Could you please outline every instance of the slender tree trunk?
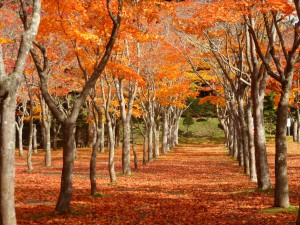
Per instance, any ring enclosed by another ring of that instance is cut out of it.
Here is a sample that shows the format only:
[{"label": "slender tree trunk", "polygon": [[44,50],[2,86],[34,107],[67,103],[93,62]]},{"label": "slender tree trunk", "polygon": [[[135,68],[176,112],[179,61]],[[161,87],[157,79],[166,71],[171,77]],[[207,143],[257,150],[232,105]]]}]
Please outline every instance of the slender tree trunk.
[{"label": "slender tree trunk", "polygon": [[168,124],[169,126],[168,119],[168,114],[167,110],[166,110],[163,115],[163,122],[162,139],[162,153],[165,154],[166,154],[169,149],[168,148],[168,135],[169,129]]},{"label": "slender tree trunk", "polygon": [[175,128],[174,133],[175,136],[174,141],[175,145],[178,145],[179,143],[179,134],[178,136],[179,130],[179,118],[180,118],[179,116],[176,120]]},{"label": "slender tree trunk", "polygon": [[[238,153],[238,162],[240,167],[244,166],[244,154],[243,154],[244,152],[243,147],[244,149],[243,142],[243,138],[245,138],[241,135],[242,131],[242,128],[240,123],[237,123],[236,126],[236,136],[237,144],[236,142],[237,146],[238,150],[237,149]],[[237,120],[238,122],[238,119]]]},{"label": "slender tree trunk", "polygon": [[93,145],[90,161],[90,175],[91,191],[91,195],[96,195],[97,193],[96,176],[96,169],[97,155],[101,139],[101,133],[99,128],[99,124],[94,127],[96,127],[95,130],[97,136],[96,139],[95,143]]},{"label": "slender tree trunk", "polygon": [[33,138],[33,110],[32,112],[33,108],[33,104],[31,99],[30,102],[30,113],[29,118],[30,116],[29,124],[29,128],[28,143],[29,141],[28,146],[27,159],[27,163],[28,171],[33,171],[32,158],[32,150],[33,144],[32,146]]},{"label": "slender tree trunk", "polygon": [[252,113],[251,111],[252,103],[251,99],[248,99],[247,110],[246,112],[247,114],[248,132],[249,138],[248,137],[249,143],[248,141],[249,147],[249,157],[250,175],[250,182],[257,182],[257,178],[255,162],[255,157],[254,138],[254,129]]},{"label": "slender tree trunk", "polygon": [[233,119],[232,112],[228,112],[230,113],[228,118],[229,122],[228,121],[229,127],[229,153],[231,157],[235,157],[235,140],[234,142],[235,135],[233,123],[234,123]]},{"label": "slender tree trunk", "polygon": [[122,155],[122,163],[123,173],[127,175],[129,175],[131,174],[130,159],[130,120],[125,120],[127,121],[123,121],[123,138]]},{"label": "slender tree trunk", "polygon": [[248,127],[245,117],[246,119],[246,116],[244,112],[244,107],[243,100],[240,95],[238,99],[238,104],[239,122],[240,120],[242,138],[243,144],[242,142],[243,148],[243,157],[244,173],[248,175],[250,174],[249,157],[249,142],[248,138],[249,136],[248,131]]},{"label": "slender tree trunk", "polygon": [[156,121],[154,125],[155,126],[154,129],[154,157],[157,158],[158,158],[160,153],[159,150],[159,136],[160,130],[159,121]]},{"label": "slender tree trunk", "polygon": [[287,208],[290,206],[288,188],[287,165],[287,152],[286,139],[286,135],[288,112],[288,105],[291,87],[292,81],[292,75],[290,75],[291,78],[285,83],[282,84],[282,92],[277,111],[276,135],[275,141],[276,145],[275,150],[276,148],[275,159],[275,193],[274,206],[277,207]]},{"label": "slender tree trunk", "polygon": [[[153,119],[151,118],[149,118],[148,125],[148,133],[147,131],[148,137],[148,161],[151,162],[153,161]],[[151,116],[150,114],[149,116]]]},{"label": "slender tree trunk", "polygon": [[266,146],[265,136],[265,132],[263,116],[263,99],[262,94],[258,94],[265,91],[259,90],[259,84],[257,80],[256,76],[252,76],[251,93],[253,105],[254,132],[255,159],[256,163],[257,177],[257,184],[259,189],[265,190],[270,189],[272,186],[270,181],[269,170],[267,159]]},{"label": "slender tree trunk", "polygon": [[38,154],[37,143],[37,131],[36,126],[37,125],[33,124],[33,146],[34,154]]},{"label": "slender tree trunk", "polygon": [[58,136],[60,132],[61,126],[61,124],[59,124],[59,125],[55,123],[54,125],[53,132],[54,130],[53,134],[54,132],[53,137],[53,150],[57,150],[58,148],[57,141],[58,143]]},{"label": "slender tree trunk", "polygon": [[120,119],[116,119],[115,132],[115,145],[117,148],[120,147],[120,123],[121,125]]},{"label": "slender tree trunk", "polygon": [[51,136],[50,131],[51,127],[50,126],[51,122],[49,122],[45,128],[45,144],[44,148],[45,154],[45,166],[50,167],[52,163],[51,152]]},{"label": "slender tree trunk", "polygon": [[100,137],[100,153],[104,153],[105,138],[105,127],[103,122],[101,120],[101,126],[100,124],[101,129],[99,130],[101,130]]},{"label": "slender tree trunk", "polygon": [[18,145],[19,149],[19,156],[22,157],[23,157],[24,153],[23,148],[23,128],[24,124],[22,123],[23,124],[17,125],[18,135],[18,141],[19,147]]},{"label": "slender tree trunk", "polygon": [[234,127],[234,131],[233,146],[233,156],[236,160],[237,159],[239,154],[238,153],[238,132],[235,124]]},{"label": "slender tree trunk", "polygon": [[1,128],[0,137],[0,172],[1,176],[0,183],[0,203],[1,207],[0,216],[0,224],[7,225],[16,225],[15,204],[14,195],[15,185],[14,187],[15,171],[14,167],[15,161],[15,154],[14,156],[15,148],[15,117],[16,99],[17,91],[11,91],[4,99],[0,99],[0,124]]},{"label": "slender tree trunk", "polygon": [[75,128],[75,122],[72,122],[66,121],[63,125],[64,142],[63,147],[63,165],[61,179],[61,187],[59,197],[56,206],[55,210],[61,213],[69,213],[70,211],[70,204],[72,196],[73,188],[73,180],[74,162],[75,144],[74,146],[75,140],[74,130]]},{"label": "slender tree trunk", "polygon": [[76,159],[78,158],[77,144],[76,139],[76,133],[77,127],[75,126],[73,131],[74,133],[73,145],[74,147],[74,155],[73,153],[74,159]]},{"label": "slender tree trunk", "polygon": [[145,131],[145,132],[143,136],[143,165],[146,165],[148,160],[147,157],[147,132],[148,132],[146,128]]},{"label": "slender tree trunk", "polygon": [[134,134],[133,121],[131,124],[132,140],[132,149],[134,157],[134,166],[135,170],[138,170],[138,161],[136,152],[135,147],[135,141]]},{"label": "slender tree trunk", "polygon": [[[297,105],[296,114],[297,128],[296,132],[297,134],[296,139],[299,144],[300,142],[300,107],[298,106]],[[300,102],[299,96],[300,94],[298,94],[298,101]]]},{"label": "slender tree trunk", "polygon": [[116,176],[114,162],[115,144],[114,130],[112,126],[111,120],[109,118],[107,121],[108,131],[108,135],[110,144],[109,147],[109,171],[110,181],[111,183],[115,183],[116,181]]},{"label": "slender tree trunk", "polygon": [[42,113],[41,124],[43,132],[43,149],[45,153],[45,166],[47,166],[47,167],[51,166],[51,121],[52,123],[51,115],[50,111],[42,95],[38,95],[39,100],[41,105]]}]

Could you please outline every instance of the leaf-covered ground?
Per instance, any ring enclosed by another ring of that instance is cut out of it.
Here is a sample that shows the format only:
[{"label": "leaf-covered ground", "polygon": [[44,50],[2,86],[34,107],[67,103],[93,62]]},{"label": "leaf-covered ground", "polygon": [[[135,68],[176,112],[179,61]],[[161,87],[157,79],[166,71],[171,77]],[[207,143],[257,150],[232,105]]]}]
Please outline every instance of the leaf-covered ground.
[{"label": "leaf-covered ground", "polygon": [[[227,150],[221,145],[203,144],[201,145],[184,145],[177,147],[171,152],[144,166],[140,165],[139,171],[134,171],[132,176],[124,176],[118,172],[118,184],[109,184],[107,169],[107,154],[99,154],[98,166],[98,185],[99,195],[91,198],[89,187],[89,161],[90,149],[79,149],[79,158],[75,160],[74,192],[72,202],[72,213],[68,215],[61,215],[54,212],[55,205],[59,191],[62,151],[53,152],[53,166],[49,168],[43,167],[43,153],[33,156],[34,171],[30,173],[26,171],[26,159],[16,156],[16,207],[18,224],[128,224],[255,224],[293,224],[297,215],[297,207],[282,211],[271,208],[273,203],[273,191],[260,192],[255,189],[255,184],[248,182],[248,177],[243,174],[235,161],[227,156]],[[300,152],[299,145],[289,142],[289,176],[291,205],[299,205],[300,181]],[[274,144],[268,146],[269,154],[270,172],[274,174]],[[121,172],[120,150],[117,150],[116,167],[117,171]],[[274,185],[274,175],[272,181]]]}]

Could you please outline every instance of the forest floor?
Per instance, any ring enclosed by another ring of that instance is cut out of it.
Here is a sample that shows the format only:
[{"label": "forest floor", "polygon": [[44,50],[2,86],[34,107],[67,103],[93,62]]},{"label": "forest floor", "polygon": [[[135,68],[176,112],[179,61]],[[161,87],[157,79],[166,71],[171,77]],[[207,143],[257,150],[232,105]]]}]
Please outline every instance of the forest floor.
[{"label": "forest floor", "polygon": [[[272,208],[273,202],[273,190],[263,192],[255,190],[256,185],[249,182],[248,176],[243,174],[243,169],[237,166],[237,162],[227,155],[227,150],[220,144],[212,144],[190,145],[185,144],[177,147],[167,154],[144,166],[140,165],[138,171],[133,170],[132,176],[124,176],[120,173],[121,167],[120,149],[117,150],[116,163],[116,168],[118,175],[116,184],[110,184],[107,169],[107,153],[99,154],[98,165],[98,178],[97,182],[99,194],[94,197],[90,197],[89,168],[90,149],[78,149],[79,157],[75,160],[74,191],[71,205],[72,209],[71,214],[63,215],[54,212],[55,205],[59,192],[61,168],[62,164],[62,151],[53,152],[52,161],[54,165],[49,168],[43,166],[43,152],[33,156],[34,172],[27,172],[26,157],[22,158],[16,155],[16,208],[18,224],[68,224],[72,225],[83,224],[133,224],[237,224],[294,224],[297,214],[297,207],[292,207],[287,210],[276,209]],[[288,143],[288,153],[290,201],[293,206],[298,206],[300,197],[300,144]],[[268,147],[268,154],[272,182],[274,186],[274,144],[270,143]]]}]

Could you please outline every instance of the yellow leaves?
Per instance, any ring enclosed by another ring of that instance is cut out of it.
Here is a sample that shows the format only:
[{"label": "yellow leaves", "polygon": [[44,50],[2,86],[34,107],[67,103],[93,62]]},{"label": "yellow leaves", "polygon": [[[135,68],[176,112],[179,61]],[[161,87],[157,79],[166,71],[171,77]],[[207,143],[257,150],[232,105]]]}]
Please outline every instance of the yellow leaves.
[{"label": "yellow leaves", "polygon": [[0,36],[0,44],[9,44],[13,43],[13,41],[7,38],[4,38]]},{"label": "yellow leaves", "polygon": [[96,42],[100,39],[99,38],[98,36],[93,34],[89,32],[82,32],[76,29],[74,31],[74,36],[75,34],[78,38],[79,39],[87,41],[92,41]]}]

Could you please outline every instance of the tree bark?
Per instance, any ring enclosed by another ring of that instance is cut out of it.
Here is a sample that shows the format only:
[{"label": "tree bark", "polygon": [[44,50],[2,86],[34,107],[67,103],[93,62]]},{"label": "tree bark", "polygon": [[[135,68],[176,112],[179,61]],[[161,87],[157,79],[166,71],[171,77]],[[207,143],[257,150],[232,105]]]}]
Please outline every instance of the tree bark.
[{"label": "tree bark", "polygon": [[132,148],[134,159],[134,166],[135,170],[138,170],[138,161],[136,152],[135,147],[135,143],[134,130],[133,123],[132,121],[131,126],[132,142]]},{"label": "tree bark", "polygon": [[275,156],[275,193],[274,206],[276,207],[289,208],[290,204],[289,199],[288,187],[287,166],[287,157],[286,134],[287,127],[288,109],[288,105],[293,75],[290,74],[289,79],[282,83],[282,88],[281,97],[278,105],[277,112],[276,132],[275,143],[276,143],[275,147],[276,151]]},{"label": "tree bark", "polygon": [[130,126],[130,120],[126,120],[124,121],[123,122],[123,138],[122,155],[122,169],[124,174],[129,175],[131,174],[130,159],[130,131],[131,133]]},{"label": "tree bark", "polygon": [[[20,122],[16,123],[16,125],[18,132],[18,142],[19,146],[18,144],[19,150],[19,156],[23,157],[24,153],[23,148],[23,132],[24,122],[22,121],[18,121]],[[18,120],[20,119],[22,118],[18,118]]]},{"label": "tree bark", "polygon": [[[267,159],[266,147],[265,134],[263,108],[263,95],[265,87],[264,82],[260,84],[257,79],[257,75],[252,77],[251,90],[251,94],[253,106],[253,111],[254,133],[255,159],[256,163],[257,177],[257,184],[259,189],[266,190],[272,187],[270,180],[269,169]],[[265,74],[263,80],[266,80]]]},{"label": "tree bark", "polygon": [[148,133],[147,131],[148,137],[148,161],[151,162],[153,161],[153,122],[154,124],[153,116],[150,114],[149,113],[150,118],[148,118]]},{"label": "tree bark", "polygon": [[245,117],[246,119],[246,116],[244,112],[244,106],[242,96],[239,95],[238,100],[237,98],[238,103],[238,107],[239,119],[241,128],[243,151],[243,157],[244,173],[248,175],[250,174],[249,155],[249,141],[248,137],[249,137],[248,131],[248,127]]},{"label": "tree bark", "polygon": [[159,142],[160,126],[159,121],[156,121],[154,125],[154,157],[157,158],[158,158],[160,153],[159,150]]},{"label": "tree bark", "polygon": [[58,143],[58,136],[60,132],[61,126],[61,124],[58,125],[55,121],[53,128],[53,134],[54,132],[53,137],[53,149],[55,152],[58,148],[57,141]]},{"label": "tree bark", "polygon": [[75,148],[74,144],[75,138],[74,132],[75,126],[75,122],[72,122],[66,121],[63,125],[64,144],[63,147],[63,165],[61,179],[61,185],[59,197],[56,206],[55,210],[61,213],[69,213],[70,211],[70,204],[72,196],[73,188],[73,180],[74,160],[74,156]]},{"label": "tree bark", "polygon": [[169,149],[168,146],[168,136],[169,128],[168,115],[168,111],[166,108],[165,111],[163,114],[163,122],[162,139],[162,153],[165,154],[166,154]]},{"label": "tree bark", "polygon": [[33,148],[34,154],[38,154],[37,141],[37,133],[36,124],[33,124]]},{"label": "tree bark", "polygon": [[1,207],[0,216],[0,224],[7,225],[16,225],[15,207],[14,198],[14,192],[15,188],[14,184],[15,172],[14,166],[15,158],[14,154],[15,150],[15,117],[16,95],[17,95],[16,91],[11,91],[4,100],[0,98],[0,124],[1,128],[0,137],[0,147],[1,151],[0,156],[0,173],[1,177],[0,182],[0,203]]},{"label": "tree bark", "polygon": [[[33,146],[32,141],[33,143],[33,104],[32,95],[30,98],[30,111],[29,116],[30,118],[29,122],[29,126],[28,143],[29,141],[28,146],[27,159],[27,163],[28,171],[33,171],[32,158],[32,154]],[[30,94],[29,95],[30,97]]]},{"label": "tree bark", "polygon": [[[14,187],[15,169],[14,165],[15,163],[15,122],[16,100],[18,91],[25,67],[28,54],[34,40],[37,34],[40,21],[41,1],[39,0],[34,0],[32,4],[32,11],[30,25],[27,24],[23,27],[27,28],[22,33],[22,34],[17,57],[11,57],[16,58],[13,70],[11,74],[7,75],[5,69],[4,55],[2,49],[2,45],[0,45],[0,128],[1,126],[0,135],[0,224],[5,225],[17,225],[16,219],[14,197],[14,193],[15,185]],[[24,16],[26,12],[20,8],[20,15]]]},{"label": "tree bark", "polygon": [[250,99],[248,99],[247,109],[246,114],[247,112],[248,133],[249,147],[249,157],[250,175],[250,182],[257,182],[257,178],[255,162],[255,157],[254,138],[254,130],[253,119],[251,110],[252,104],[252,100]]}]

